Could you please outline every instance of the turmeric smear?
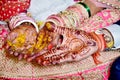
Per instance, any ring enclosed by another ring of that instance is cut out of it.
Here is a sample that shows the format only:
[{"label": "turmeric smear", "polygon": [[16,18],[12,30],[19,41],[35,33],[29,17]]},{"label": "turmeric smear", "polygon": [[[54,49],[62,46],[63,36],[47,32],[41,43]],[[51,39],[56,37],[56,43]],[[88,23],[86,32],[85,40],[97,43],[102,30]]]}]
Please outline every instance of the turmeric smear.
[{"label": "turmeric smear", "polygon": [[37,39],[38,40],[36,45],[35,48],[35,49],[40,50],[41,50],[47,46],[49,41],[48,42],[49,38],[47,33],[46,35],[44,31],[43,33],[40,34]]},{"label": "turmeric smear", "polygon": [[35,48],[38,49],[39,49],[43,41],[44,34],[42,34],[38,36],[37,40],[38,40],[36,45]]},{"label": "turmeric smear", "polygon": [[34,43],[31,48],[28,49],[28,53],[32,53],[34,49],[35,45]]},{"label": "turmeric smear", "polygon": [[107,43],[107,47],[111,48],[112,46],[113,48],[114,42],[115,41],[110,41],[112,42]]},{"label": "turmeric smear", "polygon": [[42,21],[38,21],[36,22],[39,28],[41,28],[41,26],[45,23]]},{"label": "turmeric smear", "polygon": [[18,47],[22,47],[25,43],[25,36],[27,35],[23,34],[19,34],[19,35],[16,39],[16,43],[13,44],[13,46]]},{"label": "turmeric smear", "polygon": [[13,48],[15,49],[21,47],[25,44],[25,34],[19,34],[19,36],[15,39],[15,43],[14,43],[9,40],[7,40],[7,44]]},{"label": "turmeric smear", "polygon": [[48,28],[50,30],[52,26],[50,23],[46,23],[47,30]]},{"label": "turmeric smear", "polygon": [[12,42],[8,40],[7,39],[7,44],[10,46],[12,46]]}]

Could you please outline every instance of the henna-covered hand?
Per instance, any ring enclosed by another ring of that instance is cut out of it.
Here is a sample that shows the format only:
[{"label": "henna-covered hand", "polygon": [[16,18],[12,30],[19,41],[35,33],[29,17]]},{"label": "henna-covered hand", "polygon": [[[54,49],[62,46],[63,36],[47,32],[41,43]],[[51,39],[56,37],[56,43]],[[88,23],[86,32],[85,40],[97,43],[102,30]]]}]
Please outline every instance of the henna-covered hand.
[{"label": "henna-covered hand", "polygon": [[19,60],[22,60],[20,59],[25,58],[33,53],[34,47],[36,43],[37,34],[36,29],[32,26],[34,25],[28,24],[21,24],[21,25],[15,28],[9,33],[7,38],[6,42],[5,46],[6,44],[6,53],[12,55],[17,56]]},{"label": "henna-covered hand", "polygon": [[[27,58],[28,61],[34,61],[41,65],[46,65],[59,64],[59,63],[75,61],[81,60],[96,52],[98,49],[98,44],[97,46],[96,42],[90,34],[85,32],[85,31],[80,30],[76,30],[63,27],[57,27],[56,25],[56,27],[49,29],[52,34],[51,35],[51,41],[48,46],[45,46],[43,50],[39,51],[33,55]],[[51,43],[53,46],[50,50],[47,48]],[[40,33],[39,36],[41,35]],[[41,31],[40,32],[41,34]]]}]

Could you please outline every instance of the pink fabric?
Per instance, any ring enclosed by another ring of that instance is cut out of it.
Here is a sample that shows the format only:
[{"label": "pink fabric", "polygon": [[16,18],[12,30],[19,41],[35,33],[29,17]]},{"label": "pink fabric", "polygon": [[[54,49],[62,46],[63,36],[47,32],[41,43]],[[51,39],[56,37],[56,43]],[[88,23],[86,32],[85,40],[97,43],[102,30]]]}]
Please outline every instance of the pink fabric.
[{"label": "pink fabric", "polygon": [[118,21],[119,19],[120,21],[120,11],[116,9],[106,9],[98,13],[89,19],[87,19],[77,28],[79,28],[88,32],[92,32],[100,28],[103,28],[108,26]]},{"label": "pink fabric", "polygon": [[0,50],[3,48],[4,42],[6,38],[9,31],[8,26],[7,28],[7,24],[0,24],[0,42],[3,42],[1,43],[0,44]]},{"label": "pink fabric", "polygon": [[105,4],[113,8],[115,8],[119,9],[120,7],[120,1],[118,0],[95,0],[100,3]]},{"label": "pink fabric", "polygon": [[[114,7],[112,8],[118,8],[116,9],[120,8],[120,1],[118,0],[89,0],[92,2],[98,7],[110,8]],[[74,0],[76,2],[83,1],[85,0]]]},{"label": "pink fabric", "polygon": [[106,4],[99,2],[96,0],[89,0],[92,2],[98,7],[111,8],[111,7]]}]

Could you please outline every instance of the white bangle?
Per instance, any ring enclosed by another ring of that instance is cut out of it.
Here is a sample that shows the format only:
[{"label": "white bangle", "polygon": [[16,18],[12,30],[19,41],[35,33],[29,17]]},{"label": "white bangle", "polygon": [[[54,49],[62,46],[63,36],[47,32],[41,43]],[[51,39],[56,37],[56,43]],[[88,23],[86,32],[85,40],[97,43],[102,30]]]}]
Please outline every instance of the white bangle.
[{"label": "white bangle", "polygon": [[24,13],[20,13],[22,14],[19,14],[15,16],[12,17],[9,23],[9,26],[11,30],[20,25],[23,23],[28,22],[32,24],[33,24],[33,25],[36,29],[37,32],[39,32],[38,26],[37,25],[34,19],[28,16]]}]

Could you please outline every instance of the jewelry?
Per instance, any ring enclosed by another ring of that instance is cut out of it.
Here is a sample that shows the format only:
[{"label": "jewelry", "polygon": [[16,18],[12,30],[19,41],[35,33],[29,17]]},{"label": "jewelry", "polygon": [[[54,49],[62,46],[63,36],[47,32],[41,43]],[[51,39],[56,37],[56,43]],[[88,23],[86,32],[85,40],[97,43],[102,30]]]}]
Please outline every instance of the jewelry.
[{"label": "jewelry", "polygon": [[65,26],[71,28],[72,27],[76,27],[80,25],[80,22],[89,17],[88,13],[85,8],[81,5],[77,4],[70,6],[64,11],[61,11],[60,13],[52,15],[47,18],[46,23],[49,23],[47,22],[52,23],[56,26],[56,25],[59,26]]},{"label": "jewelry", "polygon": [[96,1],[107,5],[117,9],[120,9],[120,0],[98,0]]},{"label": "jewelry", "polygon": [[9,26],[11,30],[20,25],[23,23],[27,22],[33,24],[36,29],[37,32],[39,32],[38,26],[37,25],[34,19],[26,15],[28,14],[25,13],[21,13],[17,15],[12,17],[9,23]]},{"label": "jewelry", "polygon": [[87,11],[89,15],[89,18],[91,16],[91,12],[89,7],[84,3],[82,2],[78,2],[78,4],[81,4]]},{"label": "jewelry", "polygon": [[73,0],[76,2],[84,2],[86,0]]},{"label": "jewelry", "polygon": [[86,0],[79,0],[80,2],[84,2]]},{"label": "jewelry", "polygon": [[110,26],[106,28],[111,34],[113,38],[111,41],[114,41],[114,44],[113,44],[115,48],[114,49],[120,48],[120,42],[119,44],[120,40],[119,34],[120,30],[120,26],[116,24],[112,24],[114,25],[110,25]]},{"label": "jewelry", "polygon": [[105,40],[106,42],[107,48],[112,48],[114,45],[114,39],[112,34],[108,29],[104,28],[103,27],[102,31],[104,35]]}]

